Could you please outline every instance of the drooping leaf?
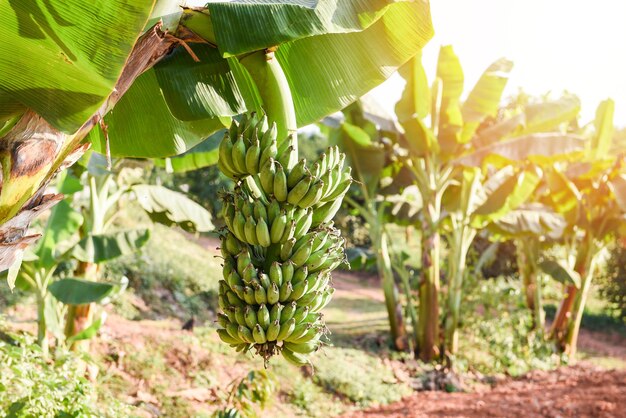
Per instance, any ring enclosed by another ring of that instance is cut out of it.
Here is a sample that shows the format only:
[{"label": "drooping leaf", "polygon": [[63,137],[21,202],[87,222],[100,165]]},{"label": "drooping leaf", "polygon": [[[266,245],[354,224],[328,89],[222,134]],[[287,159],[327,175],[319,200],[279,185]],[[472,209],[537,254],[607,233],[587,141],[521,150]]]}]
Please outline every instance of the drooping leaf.
[{"label": "drooping leaf", "polygon": [[546,196],[546,200],[552,208],[564,216],[565,220],[571,225],[575,225],[579,217],[580,205],[582,202],[582,196],[575,184],[556,168],[547,171],[546,178],[547,185],[549,191]]},{"label": "drooping leaf", "polygon": [[126,61],[151,12],[154,0],[112,0],[95,4],[79,0],[11,0],[0,2],[0,56],[9,58],[0,60],[0,92],[0,118],[7,108],[11,113],[15,113],[15,106],[20,104],[32,109],[60,131],[72,134],[89,118],[95,113],[112,91]]},{"label": "drooping leaf", "polygon": [[[230,118],[223,120],[216,118],[210,118],[187,122],[178,119],[172,115],[160,90],[154,70],[149,70],[136,79],[133,84],[116,105],[104,118],[108,128],[111,155],[115,156],[136,157],[167,157],[181,154],[201,142],[215,132],[230,123]],[[92,143],[94,150],[106,155],[106,140],[99,125],[89,133],[88,138]]]},{"label": "drooping leaf", "polygon": [[406,80],[406,84],[400,100],[396,105],[395,109],[398,120],[402,123],[414,118],[423,119],[430,113],[431,100],[430,95],[430,89],[425,71],[421,61],[421,51],[398,70],[399,74]]},{"label": "drooping leaf", "polygon": [[510,211],[515,209],[527,201],[536,189],[541,179],[541,175],[540,171],[529,168],[515,173],[498,188],[487,195],[487,200],[479,207],[475,210],[474,214],[473,225],[476,227],[483,227],[486,223],[495,221],[503,216]]},{"label": "drooping leaf", "polygon": [[596,158],[605,158],[611,146],[614,128],[613,123],[613,118],[615,105],[613,100],[608,99],[602,102],[601,102],[596,111],[596,116],[594,121],[595,129],[595,134],[592,140],[591,149]]},{"label": "drooping leaf", "polygon": [[208,4],[211,15],[212,28],[219,50],[226,56],[278,46],[276,57],[287,79],[293,97],[298,126],[305,126],[343,108],[383,81],[419,51],[433,35],[428,2],[398,2],[374,1],[340,2],[324,0],[315,3],[309,2],[304,5],[315,6],[315,10],[304,6],[301,1],[296,7],[292,2],[287,3],[233,2]]},{"label": "drooping leaf", "polygon": [[71,255],[79,261],[94,263],[99,263],[119,257],[123,255],[132,254],[144,245],[148,240],[151,232],[147,229],[137,229],[133,230],[116,232],[99,234],[92,234],[80,240],[78,244],[71,250]]},{"label": "drooping leaf", "polygon": [[488,225],[488,229],[493,233],[499,234],[508,237],[521,238],[531,236],[544,236],[551,239],[559,239],[562,235],[567,225],[563,217],[547,206],[535,203],[529,203],[520,207],[505,214],[494,222]]},{"label": "drooping leaf", "polygon": [[615,200],[619,207],[621,211],[626,213],[626,174],[621,174],[608,181],[611,188],[615,197]]},{"label": "drooping leaf", "polygon": [[579,274],[575,271],[562,265],[562,264],[555,260],[545,260],[541,262],[540,261],[539,266],[542,271],[557,281],[563,284],[569,285],[573,285],[577,288],[580,288],[581,279]]},{"label": "drooping leaf", "polygon": [[552,131],[556,130],[560,124],[571,121],[577,116],[580,111],[580,100],[574,96],[566,96],[556,100],[548,101],[539,103],[535,103],[525,106],[524,110],[526,122],[523,134]]},{"label": "drooping leaf", "polygon": [[236,79],[227,59],[222,58],[217,49],[207,44],[196,44],[190,47],[200,61],[196,62],[185,48],[176,48],[173,53],[161,60],[153,69],[158,83],[166,103],[173,116],[182,121],[190,121],[237,115],[245,112],[246,107]]},{"label": "drooping leaf", "polygon": [[76,233],[83,222],[83,216],[72,208],[66,200],[62,200],[57,205],[52,208],[43,236],[38,243],[35,252],[38,256],[37,265],[44,268],[50,268],[57,263],[56,255],[55,253],[59,244],[69,239]]},{"label": "drooping leaf", "polygon": [[335,0],[290,0],[278,2],[261,2],[253,0],[237,0],[228,2],[216,3],[211,2],[207,4],[213,25],[213,30],[219,50],[227,57],[268,48],[304,38],[329,34],[358,32],[370,26],[391,6],[387,1],[376,0],[372,1],[349,1],[339,2]]},{"label": "drooping leaf", "polygon": [[513,67],[513,63],[507,59],[501,58],[488,67],[472,90],[462,106],[463,123],[462,142],[467,142],[471,140],[476,130],[482,121],[488,116],[494,116],[498,109],[503,91],[508,81],[509,74]]},{"label": "drooping leaf", "polygon": [[58,300],[63,303],[77,305],[98,302],[104,298],[114,289],[114,285],[110,283],[98,282],[91,281],[75,278],[66,278],[51,283],[48,287],[49,292]]},{"label": "drooping leaf", "polygon": [[8,269],[7,278],[7,283],[10,290],[13,290],[15,287],[16,280],[21,267],[24,256],[24,251],[18,251],[12,264]]},{"label": "drooping leaf", "polygon": [[381,143],[373,141],[369,134],[360,127],[346,122],[344,122],[341,127],[343,134],[342,148],[346,153],[349,163],[353,170],[353,176],[366,185],[371,192],[376,188],[385,164],[385,151]]},{"label": "drooping leaf", "polygon": [[584,150],[585,139],[575,135],[556,133],[537,133],[508,140],[494,143],[488,146],[480,148],[471,153],[456,160],[457,164],[468,166],[481,166],[486,158],[491,155],[495,155],[511,161],[522,161],[528,158],[537,156],[542,157],[551,157],[569,154],[575,152]]},{"label": "drooping leaf", "polygon": [[442,152],[449,154],[453,153],[457,146],[462,141],[461,134],[463,126],[463,118],[461,110],[460,98],[463,91],[464,76],[459,59],[454,52],[452,46],[443,46],[440,50],[437,68],[437,77],[441,82],[441,101],[438,110],[439,121],[437,138]]},{"label": "drooping leaf", "polygon": [[133,189],[141,206],[149,215],[153,221],[169,225],[175,224],[188,231],[193,231],[206,232],[214,229],[211,219],[210,213],[204,208],[181,193],[166,188],[161,186],[147,185],[144,184],[133,186]]},{"label": "drooping leaf", "polygon": [[480,148],[485,147],[493,143],[515,135],[521,132],[525,123],[526,117],[524,113],[520,113],[488,127],[482,130],[474,137],[473,144],[475,148]]},{"label": "drooping leaf", "polygon": [[208,138],[188,151],[180,155],[165,159],[158,159],[154,160],[156,166],[163,167],[174,172],[185,172],[199,169],[217,164],[219,156],[219,144],[224,135],[225,130],[220,130],[212,135]]}]

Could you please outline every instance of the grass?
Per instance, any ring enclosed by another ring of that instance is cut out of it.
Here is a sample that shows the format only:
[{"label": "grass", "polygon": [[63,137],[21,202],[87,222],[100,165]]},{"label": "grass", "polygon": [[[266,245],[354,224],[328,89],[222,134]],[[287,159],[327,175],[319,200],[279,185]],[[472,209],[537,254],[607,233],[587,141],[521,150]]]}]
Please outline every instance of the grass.
[{"label": "grass", "polygon": [[181,231],[159,225],[154,225],[151,238],[141,252],[112,261],[106,265],[106,276],[111,277],[127,276],[134,293],[144,301],[149,308],[149,312],[143,314],[134,310],[128,303],[120,302],[120,307],[128,318],[154,318],[172,316],[182,319],[194,316],[201,320],[211,319],[210,311],[214,310],[217,304],[217,288],[221,273],[220,260],[210,251],[196,243],[189,240]]}]

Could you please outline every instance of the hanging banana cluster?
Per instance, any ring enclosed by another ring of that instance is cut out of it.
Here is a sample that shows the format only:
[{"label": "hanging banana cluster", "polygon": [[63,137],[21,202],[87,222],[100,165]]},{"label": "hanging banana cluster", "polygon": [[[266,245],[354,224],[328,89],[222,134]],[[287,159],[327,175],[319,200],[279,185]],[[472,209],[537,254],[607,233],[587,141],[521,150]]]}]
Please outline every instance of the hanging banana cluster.
[{"label": "hanging banana cluster", "polygon": [[345,261],[344,240],[331,221],[352,181],[349,167],[344,167],[345,155],[340,153],[337,147],[330,147],[312,167],[303,159],[298,162],[289,137],[280,150],[277,145],[275,124],[268,128],[266,117],[261,118],[254,114],[243,117],[240,123],[234,122],[220,145],[219,168],[237,183],[234,191],[223,195],[224,205],[223,213],[227,228],[222,237],[221,251],[224,259],[223,280],[220,281],[218,322],[221,327],[218,332],[221,339],[239,351],[246,351],[252,348],[267,361],[270,357],[280,352],[287,360],[297,365],[310,364],[307,355],[317,350],[322,344],[320,339],[327,332],[320,312],[329,302],[334,290],[330,285],[332,271]]}]

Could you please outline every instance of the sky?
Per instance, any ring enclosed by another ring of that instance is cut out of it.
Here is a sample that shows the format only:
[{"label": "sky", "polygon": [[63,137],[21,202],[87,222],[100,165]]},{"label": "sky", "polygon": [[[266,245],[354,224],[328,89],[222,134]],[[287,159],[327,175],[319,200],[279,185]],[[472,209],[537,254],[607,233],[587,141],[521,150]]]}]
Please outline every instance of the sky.
[{"label": "sky", "polygon": [[[579,96],[582,102],[581,119],[582,124],[593,120],[598,102],[609,97],[615,100],[615,125],[626,128],[626,0],[473,0],[430,0],[435,36],[423,50],[423,61],[429,80],[433,80],[440,45],[452,45],[462,64],[465,76],[465,95],[469,91],[489,64],[501,57],[511,59],[515,65],[503,97],[514,94],[520,86],[529,94],[542,94],[549,91],[558,97],[562,91],[567,90]],[[390,112],[401,94],[404,82],[399,76],[395,75],[371,93]]]}]

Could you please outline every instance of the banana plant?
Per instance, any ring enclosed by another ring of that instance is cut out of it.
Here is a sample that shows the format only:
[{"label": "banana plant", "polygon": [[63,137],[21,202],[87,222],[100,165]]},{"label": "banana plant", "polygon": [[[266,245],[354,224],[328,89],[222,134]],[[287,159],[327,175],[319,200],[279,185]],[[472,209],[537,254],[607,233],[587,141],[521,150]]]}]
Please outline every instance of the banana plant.
[{"label": "banana plant", "polygon": [[[337,129],[331,131],[330,136],[331,142],[338,143],[346,155],[353,170],[353,176],[357,181],[359,196],[348,195],[343,199],[364,218],[369,227],[369,232],[376,258],[376,266],[381,280],[394,348],[399,351],[405,351],[408,347],[407,331],[398,289],[392,267],[392,258],[389,247],[389,238],[384,224],[390,220],[386,210],[387,202],[385,196],[381,194],[381,181],[390,174],[390,153],[383,143],[383,138],[397,133],[385,131],[367,118],[363,98],[342,111],[344,116]],[[383,117],[387,121],[391,121],[392,117]]]},{"label": "banana plant", "polygon": [[51,331],[58,341],[72,342],[88,338],[94,334],[102,323],[102,318],[93,326],[71,335],[72,339],[66,339],[62,327],[63,317],[68,310],[65,304],[80,302],[85,303],[96,303],[124,287],[123,281],[116,283],[95,283],[71,277],[57,278],[55,273],[61,264],[77,257],[83,258],[80,254],[89,253],[91,262],[102,262],[134,251],[143,246],[149,237],[149,230],[122,231],[112,235],[93,235],[90,242],[80,239],[78,232],[85,220],[82,214],[71,207],[72,193],[80,191],[80,183],[72,176],[64,175],[59,178],[59,190],[70,195],[52,209],[40,240],[32,252],[28,252],[20,270],[16,277],[16,283],[20,288],[31,291],[35,294],[37,307],[37,340],[45,354],[48,350],[47,331]]},{"label": "banana plant", "polygon": [[[247,0],[212,2],[201,8],[186,7],[186,0],[111,0],[93,12],[93,5],[77,0],[53,0],[29,2],[12,1],[0,3],[0,34],[7,48],[0,62],[0,138],[4,145],[0,154],[3,175],[0,193],[0,270],[10,268],[13,277],[24,248],[38,237],[25,234],[31,221],[39,213],[61,199],[43,192],[56,173],[74,163],[90,144],[105,155],[140,157],[168,157],[186,152],[229,123],[232,116],[264,108],[271,120],[286,128],[278,136],[283,143],[289,133],[343,107],[383,81],[424,46],[433,34],[428,2],[398,1],[392,3],[322,0],[317,2],[287,1],[270,3]],[[290,89],[290,96],[276,93]]]},{"label": "banana plant", "polygon": [[444,348],[450,355],[456,355],[458,348],[458,329],[463,283],[467,273],[467,256],[477,232],[519,207],[532,195],[541,178],[541,172],[536,166],[516,167],[510,165],[491,173],[483,173],[478,167],[459,167],[460,174],[454,177],[459,179],[447,189],[444,198],[444,205],[447,215],[442,224],[448,247],[448,274],[447,309],[445,315]]},{"label": "banana plant", "polygon": [[[408,62],[399,72],[408,81],[401,99],[396,106],[396,113],[404,131],[399,143],[408,151],[403,163],[412,174],[423,201],[421,214],[422,248],[422,279],[419,291],[419,353],[422,360],[429,361],[441,354],[439,319],[441,236],[445,215],[443,201],[446,191],[454,182],[463,183],[456,176],[462,172],[458,167],[486,167],[500,163],[522,161],[531,156],[547,156],[580,150],[585,142],[580,138],[566,133],[545,131],[571,119],[571,114],[577,114],[580,105],[577,100],[563,100],[552,103],[516,109],[501,120],[496,119],[502,94],[513,64],[505,59],[500,59],[487,68],[465,101],[461,102],[464,78],[460,63],[451,46],[443,46],[440,51],[435,81],[430,89],[419,55]],[[469,241],[470,233],[450,237],[452,242]],[[457,263],[466,245],[458,245]],[[424,120],[430,113],[430,125]],[[451,324],[449,330],[456,328]]]},{"label": "banana plant", "polygon": [[[128,238],[134,235],[144,236],[139,229],[123,232],[111,232],[111,227],[119,212],[119,203],[130,196],[136,199],[140,206],[153,221],[167,225],[176,225],[191,232],[207,232],[214,228],[208,211],[182,194],[160,186],[144,184],[141,177],[148,163],[118,159],[111,168],[107,170],[105,157],[96,153],[91,153],[82,176],[87,189],[81,199],[76,199],[76,205],[80,206],[84,221],[78,230],[81,240],[71,253],[78,263],[73,275],[89,282],[98,282],[103,260],[109,260],[136,250],[138,246],[132,245],[125,247],[125,243],[134,243],[132,239],[119,239],[123,237]],[[69,306],[65,322],[65,338],[74,338],[92,325],[93,303],[71,303],[64,301]],[[143,243],[150,237],[146,235]]]}]

